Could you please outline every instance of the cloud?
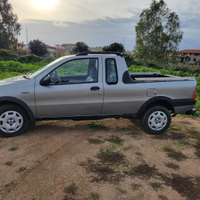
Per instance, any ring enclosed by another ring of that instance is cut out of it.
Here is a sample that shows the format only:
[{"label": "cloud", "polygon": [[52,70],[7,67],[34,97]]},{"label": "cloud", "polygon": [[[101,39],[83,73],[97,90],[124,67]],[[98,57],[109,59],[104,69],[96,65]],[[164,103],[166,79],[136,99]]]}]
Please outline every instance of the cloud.
[{"label": "cloud", "polygon": [[[28,28],[29,40],[37,39],[37,38],[48,44],[76,43],[78,41],[86,42],[90,46],[105,46],[115,42],[123,43],[125,36],[125,49],[132,51],[135,44],[135,26],[139,20],[139,16],[143,8],[148,8],[149,6],[150,0],[144,0],[146,4],[139,5],[144,1],[125,0],[126,3],[116,0],[111,0],[106,4],[107,0],[98,1],[96,0],[93,1],[89,0],[84,1],[80,0],[75,1],[65,0],[59,0],[58,8],[49,12],[43,12],[37,11],[38,20],[34,19],[34,17],[25,13],[30,19],[20,20],[22,27],[21,35],[19,37],[19,41],[26,41],[26,28]],[[169,8],[177,13],[181,21],[181,29],[184,33],[183,39],[180,45],[180,49],[193,48],[200,49],[200,44],[199,32],[200,24],[200,13],[198,12],[200,8],[199,0],[183,1],[177,0],[177,3],[172,0],[168,0],[167,3]],[[68,2],[68,6],[64,6],[64,2]],[[46,16],[44,18],[39,15],[41,14]],[[137,5],[133,3],[137,1]],[[16,0],[9,0],[14,2]],[[31,13],[35,12],[28,12]]]},{"label": "cloud", "polygon": [[64,21],[53,21],[53,25],[55,26],[62,27],[68,27],[69,25]]},{"label": "cloud", "polygon": [[[79,23],[67,21],[58,21],[36,20],[23,20],[21,34],[18,38],[19,41],[26,41],[26,27],[28,30],[28,37],[29,41],[31,40],[38,39],[49,45],[53,44],[74,43],[78,41],[86,42],[86,44],[92,47],[99,46],[105,46],[115,42],[123,43],[125,36],[125,50],[133,50],[134,43],[135,37],[135,24],[137,23],[137,19],[133,18],[121,19],[122,18],[115,19],[111,18],[107,18],[103,19],[89,20],[83,22],[85,23]],[[68,26],[63,27],[63,24]]]}]

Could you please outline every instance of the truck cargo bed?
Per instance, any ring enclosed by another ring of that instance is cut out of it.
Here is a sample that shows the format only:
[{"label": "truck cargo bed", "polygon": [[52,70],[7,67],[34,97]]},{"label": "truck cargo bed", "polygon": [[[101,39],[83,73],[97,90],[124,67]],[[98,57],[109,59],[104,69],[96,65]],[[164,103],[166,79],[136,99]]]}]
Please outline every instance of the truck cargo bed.
[{"label": "truck cargo bed", "polygon": [[195,80],[195,78],[193,77],[181,77],[169,75],[165,75],[160,73],[160,72],[153,73],[149,73],[141,72],[143,73],[139,72],[141,73],[130,73],[130,75],[133,80],[147,82],[152,82],[156,81],[157,82],[162,81],[160,82],[167,81],[186,81]]}]

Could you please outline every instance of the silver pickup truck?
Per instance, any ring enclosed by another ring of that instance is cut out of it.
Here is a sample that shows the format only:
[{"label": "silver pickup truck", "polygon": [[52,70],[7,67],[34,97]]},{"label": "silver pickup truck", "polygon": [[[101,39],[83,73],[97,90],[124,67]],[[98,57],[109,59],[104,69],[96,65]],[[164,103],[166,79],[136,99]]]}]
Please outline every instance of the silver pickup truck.
[{"label": "silver pickup truck", "polygon": [[167,130],[171,122],[171,116],[189,111],[194,112],[196,89],[196,80],[192,77],[179,77],[164,75],[157,73],[129,73],[122,53],[106,52],[86,52],[68,56],[62,57],[31,74],[11,78],[0,81],[0,135],[6,137],[16,136],[22,134],[26,129],[29,121],[53,119],[69,119],[78,120],[110,118],[140,118],[145,131],[151,134],[160,134]]}]

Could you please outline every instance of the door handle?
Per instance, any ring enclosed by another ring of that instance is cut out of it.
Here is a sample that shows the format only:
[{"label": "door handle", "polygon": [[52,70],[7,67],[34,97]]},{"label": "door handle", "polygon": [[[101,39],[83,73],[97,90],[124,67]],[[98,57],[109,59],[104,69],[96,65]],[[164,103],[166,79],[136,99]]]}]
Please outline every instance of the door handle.
[{"label": "door handle", "polygon": [[92,91],[96,91],[101,89],[97,86],[94,86],[89,89]]}]

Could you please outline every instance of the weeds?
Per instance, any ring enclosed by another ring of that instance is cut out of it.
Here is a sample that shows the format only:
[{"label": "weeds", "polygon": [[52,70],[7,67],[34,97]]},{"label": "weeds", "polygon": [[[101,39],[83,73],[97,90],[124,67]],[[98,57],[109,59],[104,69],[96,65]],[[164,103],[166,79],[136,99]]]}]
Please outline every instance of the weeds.
[{"label": "weeds", "polygon": [[117,127],[116,131],[119,132],[130,131],[132,129],[130,128],[121,128]]},{"label": "weeds", "polygon": [[135,137],[141,134],[138,132],[131,132],[126,135],[131,135],[131,137]]},{"label": "weeds", "polygon": [[87,200],[99,200],[100,198],[99,194],[97,193],[91,193],[90,196],[91,197]]},{"label": "weeds", "polygon": [[132,147],[132,145],[131,145],[127,147],[124,147],[123,150],[125,151],[130,150]]},{"label": "weeds", "polygon": [[99,163],[95,163],[93,160],[89,159],[88,158],[87,162],[82,162],[81,161],[80,166],[84,166],[88,172],[91,172],[95,174],[96,175],[91,175],[91,180],[89,181],[94,182],[99,182],[104,181],[106,182],[112,180],[113,176],[111,176],[115,174],[115,171],[107,165],[104,165],[98,162]]},{"label": "weeds", "polygon": [[198,140],[198,142],[197,140],[193,146],[196,150],[195,154],[199,159],[200,157],[200,140]]},{"label": "weeds", "polygon": [[158,189],[162,189],[162,183],[156,182],[150,182],[149,184],[153,189],[157,191]]},{"label": "weeds", "polygon": [[99,161],[95,163],[94,160],[88,159],[87,162],[82,162],[78,165],[85,167],[88,172],[93,173],[90,177],[90,181],[93,182],[102,182],[100,181],[109,182],[113,182],[115,183],[120,181],[124,176],[116,167],[121,164],[124,164],[125,162],[125,157],[122,153],[109,150],[105,150],[101,148],[97,154],[96,156],[99,160]]},{"label": "weeds", "polygon": [[139,156],[140,156],[144,155],[142,153],[137,151],[137,152],[134,153]]},{"label": "weeds", "polygon": [[150,167],[149,165],[145,164],[142,164],[138,166],[131,169],[130,170],[125,172],[127,175],[134,176],[138,176],[142,178],[146,178],[150,179],[157,171],[158,170],[154,167],[156,166]]},{"label": "weeds", "polygon": [[109,150],[105,150],[101,148],[98,154],[97,155],[97,159],[98,157],[101,161],[101,162],[105,163],[107,162],[115,164],[118,163],[122,163],[124,162],[124,158],[125,156],[120,152],[116,152]]},{"label": "weeds", "polygon": [[110,138],[106,138],[103,140],[108,141],[115,144],[122,146],[123,146],[124,139],[123,141],[120,137],[112,135],[113,136],[108,137]]},{"label": "weeds", "polygon": [[20,167],[18,171],[15,171],[20,173],[26,170],[28,168],[24,167],[21,167],[21,169]]},{"label": "weeds", "polygon": [[171,126],[168,128],[172,130],[176,130],[180,131],[181,129],[180,128],[176,128],[176,127]]},{"label": "weeds", "polygon": [[74,184],[76,183],[71,183],[68,187],[64,188],[63,192],[68,194],[72,194],[75,195],[78,189],[78,187]]},{"label": "weeds", "polygon": [[6,189],[7,188],[15,185],[14,181],[9,182],[11,183],[5,184]]},{"label": "weeds", "polygon": [[64,198],[64,200],[76,200],[76,199],[70,196],[69,196],[66,194]]},{"label": "weeds", "polygon": [[17,147],[12,147],[8,150],[11,151],[15,151],[19,148]]},{"label": "weeds", "polygon": [[6,162],[5,165],[10,166],[14,165],[13,164],[13,161],[9,161],[11,162]]},{"label": "weeds", "polygon": [[97,139],[88,139],[88,142],[91,144],[101,144],[103,142],[101,140]]},{"label": "weeds", "polygon": [[196,184],[192,182],[192,178],[190,177],[181,177],[180,175],[174,174],[173,173],[173,178],[171,180],[170,186],[180,194],[183,196],[186,196],[189,200],[198,199],[199,199],[200,195],[199,191],[200,189],[200,187],[198,177],[196,179]]},{"label": "weeds", "polygon": [[172,163],[166,163],[165,166],[172,169],[176,170],[180,169],[179,165]]},{"label": "weeds", "polygon": [[162,149],[166,152],[167,152],[168,157],[169,157],[178,161],[182,161],[188,158],[186,157],[188,156],[186,156],[181,152],[180,151],[178,152],[171,148],[171,147],[166,146]]},{"label": "weeds", "polygon": [[[194,178],[187,176],[188,177],[183,177],[177,174],[172,174],[172,176],[171,177],[167,177],[167,176],[161,173],[159,173],[155,167],[151,167],[146,164],[142,164],[138,166],[133,168],[132,169],[132,170],[128,172],[125,173],[132,176],[137,176],[141,178],[149,179],[152,177],[164,182],[163,184],[156,182],[150,183],[150,184],[154,189],[163,188],[160,186],[164,184],[171,187],[175,190],[183,197],[187,197],[188,200],[200,199],[200,176]],[[168,198],[164,196],[159,196],[160,199],[167,200]]]},{"label": "weeds", "polygon": [[158,198],[162,200],[168,200],[168,198],[167,197],[163,195],[159,195]]},{"label": "weeds", "polygon": [[102,124],[98,124],[97,121],[94,121],[86,124],[91,128],[98,129],[100,128],[103,129],[101,128],[105,129],[105,128]]},{"label": "weeds", "polygon": [[131,187],[132,190],[135,191],[139,189],[142,185],[138,184],[132,184]]},{"label": "weeds", "polygon": [[169,139],[174,140],[182,140],[188,137],[184,134],[175,132],[170,132],[170,134],[169,135],[165,134],[157,135],[158,136],[153,136],[154,139],[167,140]]},{"label": "weeds", "polygon": [[191,147],[190,143],[184,141],[180,141],[177,143],[176,144],[177,147],[183,149],[181,150],[186,149],[192,148]]}]

